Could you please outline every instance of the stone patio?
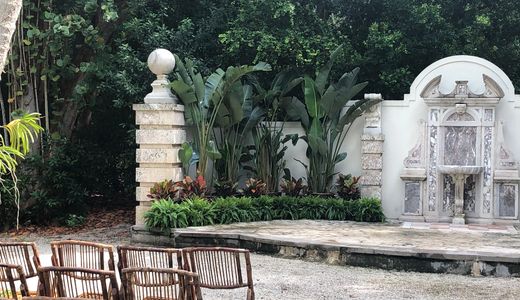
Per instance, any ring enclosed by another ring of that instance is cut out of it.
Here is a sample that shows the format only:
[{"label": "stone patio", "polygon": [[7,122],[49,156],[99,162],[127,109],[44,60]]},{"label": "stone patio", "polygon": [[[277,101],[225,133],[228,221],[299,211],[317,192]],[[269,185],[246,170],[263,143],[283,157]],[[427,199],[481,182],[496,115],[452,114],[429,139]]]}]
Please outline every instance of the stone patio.
[{"label": "stone patio", "polygon": [[513,226],[434,224],[424,223],[378,224],[332,221],[279,221],[245,223],[177,229],[169,233],[149,232],[139,225],[132,228],[132,237],[135,241],[160,244],[169,244],[179,247],[198,245],[212,246],[217,245],[247,248],[259,252],[277,254],[283,256],[325,261],[331,264],[365,266],[401,270],[426,272],[520,277],[520,235]]}]

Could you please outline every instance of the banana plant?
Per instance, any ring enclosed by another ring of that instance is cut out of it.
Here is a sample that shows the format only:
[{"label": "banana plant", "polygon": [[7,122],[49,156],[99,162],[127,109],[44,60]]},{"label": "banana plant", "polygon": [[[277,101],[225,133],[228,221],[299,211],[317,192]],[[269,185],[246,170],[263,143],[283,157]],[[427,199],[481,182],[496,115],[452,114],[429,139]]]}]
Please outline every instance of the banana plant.
[{"label": "banana plant", "polygon": [[303,78],[297,76],[294,71],[286,70],[276,74],[268,90],[263,89],[258,83],[255,84],[258,94],[256,102],[266,110],[266,114],[262,121],[253,130],[253,138],[254,146],[250,148],[250,152],[248,156],[252,162],[252,166],[246,166],[243,168],[254,173],[256,177],[266,183],[267,192],[277,192],[280,179],[280,175],[284,169],[285,165],[285,153],[288,148],[285,143],[292,139],[295,144],[297,141],[297,135],[283,135],[283,131],[285,122],[281,117],[283,111],[280,107],[280,101],[293,97],[293,91],[302,84]]},{"label": "banana plant", "polygon": [[229,107],[229,118],[218,118],[217,123],[220,139],[217,139],[217,144],[222,154],[223,159],[219,160],[215,165],[218,175],[218,182],[232,184],[238,181],[240,166],[246,160],[247,156],[244,150],[244,143],[248,138],[254,127],[263,119],[266,112],[264,108],[260,106],[255,106],[253,102],[253,87],[249,84],[244,84],[238,81],[225,100],[226,106]]},{"label": "banana plant", "polygon": [[[232,122],[237,117],[234,113],[233,100],[230,99],[230,94],[236,87],[236,83],[241,81],[242,77],[250,73],[258,71],[268,71],[272,70],[269,64],[261,62],[253,66],[246,65],[237,67],[228,67],[225,71],[219,68],[204,80],[202,74],[197,72],[192,60],[186,59],[184,64],[177,55],[175,57],[177,65],[176,70],[176,79],[171,83],[171,87],[181,100],[185,107],[185,118],[188,125],[191,125],[194,130],[193,135],[195,139],[195,146],[192,153],[198,155],[197,168],[197,175],[207,176],[207,168],[209,160],[219,160],[222,156],[217,147],[214,134],[214,127],[217,121],[221,124],[227,122]],[[191,158],[182,157],[186,161],[190,161]],[[189,151],[184,151],[183,155],[189,153]]]},{"label": "banana plant", "polygon": [[309,76],[305,76],[303,85],[304,103],[295,98],[285,100],[282,104],[289,118],[296,120],[300,120],[307,135],[300,137],[308,143],[306,155],[309,159],[309,164],[299,161],[305,168],[307,172],[307,180],[311,191],[317,193],[329,193],[335,173],[335,168],[337,164],[346,159],[347,153],[340,150],[354,121],[372,106],[381,100],[359,100],[351,104],[344,114],[342,110],[350,100],[367,86],[367,82],[357,83],[359,68],[343,74],[337,82],[331,82],[329,78],[331,69],[343,46],[339,46],[331,55],[329,61],[317,71],[314,79]]}]

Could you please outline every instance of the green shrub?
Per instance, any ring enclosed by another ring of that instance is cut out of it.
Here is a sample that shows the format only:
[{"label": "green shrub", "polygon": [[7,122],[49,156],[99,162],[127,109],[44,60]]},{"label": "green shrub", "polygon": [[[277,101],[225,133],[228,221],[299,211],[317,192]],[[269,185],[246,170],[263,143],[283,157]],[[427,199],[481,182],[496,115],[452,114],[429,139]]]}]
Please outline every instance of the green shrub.
[{"label": "green shrub", "polygon": [[145,220],[145,224],[147,227],[164,229],[173,228],[182,228],[188,226],[188,210],[186,206],[182,204],[177,204],[172,201],[168,199],[161,199],[153,202],[151,208],[144,214]]},{"label": "green shrub", "polygon": [[190,226],[201,226],[214,224],[215,215],[216,212],[214,204],[206,200],[201,198],[186,199],[182,204],[186,209],[186,217]]},{"label": "green shrub", "polygon": [[361,222],[383,222],[385,219],[380,200],[376,198],[363,198],[359,200],[352,202],[352,208],[353,220]]},{"label": "green shrub", "polygon": [[65,218],[65,222],[66,226],[71,227],[78,227],[84,224],[85,220],[85,217],[83,216],[79,216],[74,214],[70,214]]},{"label": "green shrub", "polygon": [[17,208],[14,197],[14,187],[13,183],[11,179],[5,179],[0,185],[0,231],[8,229],[11,227],[16,225]]},{"label": "green shrub", "polygon": [[173,228],[181,228],[189,226],[201,226],[215,224],[228,224],[238,222],[266,221],[279,219],[294,220],[302,219],[321,220],[351,220],[367,222],[383,222],[385,218],[379,198],[363,198],[357,201],[346,201],[335,198],[322,198],[314,196],[302,197],[295,197],[285,196],[275,197],[263,195],[257,198],[245,197],[228,197],[218,198],[211,202],[201,198],[193,198],[181,203],[175,203],[170,200],[163,199],[154,201],[149,211],[145,213],[145,223],[147,227],[164,229]]},{"label": "green shrub", "polygon": [[215,223],[223,224],[227,224],[237,222],[248,222],[255,221],[259,220],[257,212],[253,205],[253,199],[248,197],[231,197],[227,198],[220,198],[216,199],[213,203],[218,219]]},{"label": "green shrub", "polygon": [[27,157],[20,170],[20,178],[28,181],[23,185],[21,185],[22,201],[29,204],[23,218],[37,224],[47,224],[56,222],[66,225],[68,215],[84,216],[88,209],[89,194],[83,183],[85,174],[89,172],[84,157],[88,156],[83,148],[71,143],[64,139],[46,139],[44,145],[52,155],[45,157],[34,155]]}]

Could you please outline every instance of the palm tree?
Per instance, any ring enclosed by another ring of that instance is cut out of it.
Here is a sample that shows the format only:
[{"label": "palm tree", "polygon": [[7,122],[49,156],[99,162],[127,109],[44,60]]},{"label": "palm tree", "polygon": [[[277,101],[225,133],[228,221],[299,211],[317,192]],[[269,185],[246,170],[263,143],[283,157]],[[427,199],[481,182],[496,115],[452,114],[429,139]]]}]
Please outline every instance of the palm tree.
[{"label": "palm tree", "polygon": [[22,4],[22,0],[0,0],[0,62],[0,73],[3,71],[6,58],[10,48],[11,39],[14,32],[16,28],[16,22],[18,18]]}]

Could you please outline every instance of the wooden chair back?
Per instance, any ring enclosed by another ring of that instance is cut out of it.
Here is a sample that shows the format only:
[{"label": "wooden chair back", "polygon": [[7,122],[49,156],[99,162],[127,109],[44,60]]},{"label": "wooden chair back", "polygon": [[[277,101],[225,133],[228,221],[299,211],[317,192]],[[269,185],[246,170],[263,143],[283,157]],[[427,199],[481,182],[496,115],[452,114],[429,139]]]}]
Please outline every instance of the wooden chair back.
[{"label": "wooden chair back", "polygon": [[94,299],[119,300],[119,292],[116,277],[114,271],[97,270],[73,267],[54,267],[45,267],[39,268],[39,286],[38,291],[40,296],[52,297]]},{"label": "wooden chair back", "polygon": [[183,249],[184,260],[185,264],[185,269],[198,274],[201,288],[220,289],[232,289],[246,287],[248,288],[246,300],[254,300],[254,292],[252,276],[252,271],[250,259],[250,252],[245,249],[240,249],[217,247],[198,247],[194,248],[187,248]]},{"label": "wooden chair back", "polygon": [[183,270],[170,268],[166,269],[156,268],[126,268],[122,270],[122,275],[123,286],[125,290],[125,300],[157,300],[161,299],[178,300],[198,300],[202,298],[197,274]]},{"label": "wooden chair back", "polygon": [[136,247],[137,246],[117,246],[118,260],[118,268],[121,279],[122,277],[122,270],[128,268],[142,268],[146,267],[167,269],[165,268],[177,268],[182,269],[182,250],[178,249],[168,248]]},{"label": "wooden chair back", "polygon": [[115,271],[114,260],[113,247],[110,245],[85,241],[65,240],[63,241],[55,241],[51,242],[52,258],[52,263],[54,266],[83,268],[97,270]]},{"label": "wooden chair back", "polygon": [[[0,300],[11,299],[18,299],[18,296],[27,296],[27,284],[25,276],[23,270],[22,266],[18,265],[6,264],[0,264]],[[17,288],[17,281],[20,281],[20,286],[19,291]]]},{"label": "wooden chair back", "polygon": [[[29,242],[0,242],[0,263],[7,264],[18,265],[22,267],[23,273],[26,278],[32,278],[38,276],[37,269],[40,265],[39,253],[35,243]],[[15,280],[19,280],[19,278],[15,278]]]}]

